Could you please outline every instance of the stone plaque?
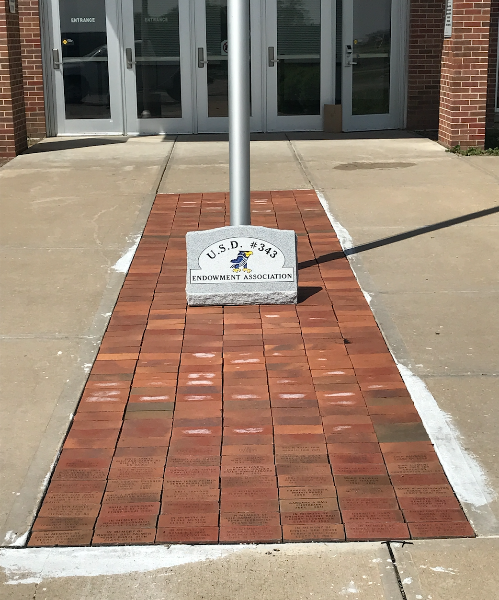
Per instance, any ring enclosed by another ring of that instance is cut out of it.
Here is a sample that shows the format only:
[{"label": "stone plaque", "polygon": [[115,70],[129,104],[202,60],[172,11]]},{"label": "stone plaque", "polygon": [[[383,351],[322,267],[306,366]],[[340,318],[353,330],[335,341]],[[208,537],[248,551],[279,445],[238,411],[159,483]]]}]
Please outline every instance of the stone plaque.
[{"label": "stone plaque", "polygon": [[91,468],[87,469],[59,468],[55,471],[53,478],[54,481],[65,480],[104,480],[108,474],[108,468],[100,469]]},{"label": "stone plaque", "polygon": [[146,544],[154,542],[156,535],[156,531],[155,527],[150,529],[126,529],[96,530],[93,540],[93,545],[100,544],[109,544],[113,545],[120,544]]},{"label": "stone plaque", "polygon": [[258,475],[262,474],[266,475],[271,474],[275,474],[275,469],[274,465],[238,465],[234,466],[222,466],[222,471],[221,473],[223,477],[227,476],[231,476]]},{"label": "stone plaque", "polygon": [[95,521],[95,517],[38,517],[33,526],[33,531],[65,531],[86,530],[90,530],[93,528]]},{"label": "stone plaque", "polygon": [[222,488],[222,500],[229,499],[248,499],[263,500],[278,499],[278,492],[277,487],[251,488],[244,487],[236,487],[232,488]]},{"label": "stone plaque", "polygon": [[164,457],[147,456],[143,456],[129,457],[123,456],[125,457],[116,457],[113,459],[112,468],[115,468],[116,466],[125,467],[164,467],[165,460]]},{"label": "stone plaque", "polygon": [[161,495],[161,490],[153,490],[155,491],[137,492],[106,492],[103,501],[104,504],[121,503],[125,504],[129,503],[150,502],[159,502]]},{"label": "stone plaque", "polygon": [[461,509],[426,509],[424,510],[405,510],[404,513],[407,522],[427,522],[466,521],[466,517],[464,513]]},{"label": "stone plaque", "polygon": [[271,475],[260,475],[256,476],[223,476],[221,480],[223,488],[237,487],[252,488],[264,488],[266,487],[273,488],[277,487],[276,477]]},{"label": "stone plaque", "polygon": [[220,526],[235,526],[244,527],[248,526],[252,527],[257,526],[280,526],[280,517],[278,512],[266,512],[262,513],[248,512],[234,512],[232,513],[222,513],[220,517]]},{"label": "stone plaque", "polygon": [[253,226],[231,226],[204,231],[188,232],[186,236],[187,252],[187,281],[186,290],[188,305],[290,304],[297,303],[298,278],[296,240],[296,232],[289,230],[282,230]]},{"label": "stone plaque", "polygon": [[331,475],[324,476],[322,475],[283,475],[278,477],[279,487],[327,487],[333,485],[333,479]]},{"label": "stone plaque", "polygon": [[449,485],[429,485],[425,486],[403,486],[397,487],[397,497],[416,496],[424,496],[428,497],[439,496],[454,496],[454,493],[452,489]]},{"label": "stone plaque", "polygon": [[241,500],[223,496],[220,508],[221,512],[225,513],[258,512],[279,512],[279,505],[278,500],[275,499],[265,500],[243,499]]},{"label": "stone plaque", "polygon": [[339,524],[322,524],[318,525],[283,525],[283,541],[336,541],[345,539],[345,535],[343,525]]},{"label": "stone plaque", "polygon": [[413,539],[424,538],[438,538],[461,537],[476,537],[473,529],[469,523],[460,521],[461,522],[438,522],[416,523],[409,523],[409,528]]},{"label": "stone plaque", "polygon": [[100,513],[100,517],[131,515],[155,515],[159,513],[160,503],[158,502],[141,502],[139,503],[117,504],[105,503],[107,504],[103,505]]},{"label": "stone plaque", "polygon": [[279,495],[280,499],[311,499],[332,498],[336,498],[336,490],[334,486],[330,485],[331,486],[319,487],[309,487],[305,486],[301,487],[283,487],[279,488]]},{"label": "stone plaque", "polygon": [[311,524],[336,523],[341,523],[340,513],[337,509],[332,511],[314,511],[306,512],[304,511],[281,513],[282,525],[296,525]]},{"label": "stone plaque", "polygon": [[157,478],[159,479],[139,480],[109,480],[107,485],[106,492],[140,492],[161,490],[163,483],[163,479]]},{"label": "stone plaque", "polygon": [[115,480],[138,480],[143,479],[148,480],[162,476],[164,471],[163,466],[156,466],[152,467],[137,465],[122,467],[118,466],[111,469],[109,475],[110,479]]},{"label": "stone plaque", "polygon": [[342,497],[380,497],[385,498],[390,497],[394,497],[395,493],[392,487],[388,485],[384,486],[364,485],[338,487],[338,495],[340,499],[340,506],[342,502]]},{"label": "stone plaque", "polygon": [[328,463],[328,459],[327,454],[307,454],[303,455],[297,454],[276,454],[276,462],[283,465],[286,464],[303,464],[308,466],[310,464],[323,464]]},{"label": "stone plaque", "polygon": [[439,509],[461,509],[455,496],[450,496],[436,497],[400,497],[399,500],[400,505],[403,510],[410,510],[430,509],[434,510]]},{"label": "stone plaque", "polygon": [[385,498],[380,497],[374,498],[365,498],[347,497],[349,496],[340,498],[340,506],[342,511],[352,511],[375,510],[398,510],[398,505],[395,497]]},{"label": "stone plaque", "polygon": [[388,509],[384,510],[363,510],[359,511],[353,510],[342,510],[342,517],[345,522],[370,522],[374,521],[389,522],[403,522],[403,518],[400,511],[395,509]]},{"label": "stone plaque", "polygon": [[193,500],[197,501],[219,502],[220,490],[217,488],[210,489],[202,488],[197,489],[191,488],[177,489],[165,487],[162,494],[163,501],[180,501],[184,500],[189,501]]},{"label": "stone plaque", "polygon": [[96,518],[100,510],[100,504],[84,504],[60,502],[59,504],[44,503],[39,513],[39,517],[94,517]]},{"label": "stone plaque", "polygon": [[214,478],[205,478],[187,479],[189,478],[175,479],[169,478],[165,480],[165,489],[191,490],[193,491],[197,489],[218,489],[219,485],[219,477]]},{"label": "stone plaque", "polygon": [[294,513],[302,512],[325,511],[334,511],[338,509],[338,504],[336,498],[326,498],[322,499],[289,500],[280,500],[281,513],[291,512]]},{"label": "stone plaque", "polygon": [[217,527],[219,519],[218,513],[209,513],[207,514],[166,514],[159,517],[158,527]]},{"label": "stone plaque", "polygon": [[70,504],[86,503],[91,504],[99,504],[102,498],[102,492],[91,491],[91,492],[72,493],[70,492],[66,493],[50,492],[46,495],[43,502],[43,506],[58,504],[62,502],[66,502]]},{"label": "stone plaque", "polygon": [[264,526],[249,526],[227,525],[220,528],[220,542],[247,543],[265,543],[278,542],[282,541],[282,532],[281,527],[276,525]]},{"label": "stone plaque", "polygon": [[151,529],[156,527],[157,516],[153,515],[140,515],[136,516],[122,517],[118,516],[100,517],[97,523],[96,530],[112,529],[116,530],[123,529]]},{"label": "stone plaque", "polygon": [[185,501],[165,500],[162,505],[162,514],[184,514],[188,513],[195,514],[209,514],[216,513],[218,516],[219,510],[219,505],[217,501]]},{"label": "stone plaque", "polygon": [[33,532],[28,543],[28,547],[45,546],[76,546],[89,545],[92,537],[93,531],[91,528],[90,530],[72,531],[57,531]]},{"label": "stone plaque", "polygon": [[408,528],[406,523],[396,522],[384,522],[375,521],[371,522],[349,522],[345,523],[345,527],[348,541],[371,541],[396,539],[397,540],[410,539]]},{"label": "stone plaque", "polygon": [[187,543],[218,543],[218,527],[212,526],[214,527],[162,527],[158,529],[156,542]]}]

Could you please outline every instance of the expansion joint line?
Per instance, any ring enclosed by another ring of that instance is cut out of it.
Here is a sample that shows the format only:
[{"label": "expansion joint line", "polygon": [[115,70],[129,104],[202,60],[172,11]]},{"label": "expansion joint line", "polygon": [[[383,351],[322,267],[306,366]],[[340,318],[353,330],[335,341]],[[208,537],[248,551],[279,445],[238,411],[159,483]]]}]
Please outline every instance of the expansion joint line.
[{"label": "expansion joint line", "polygon": [[407,544],[411,544],[413,543],[406,540],[388,540],[380,543],[386,544],[390,557],[397,582],[401,596],[403,600],[407,600],[407,596],[405,592],[399,570],[397,564],[395,555],[391,546],[391,543],[398,543],[402,545],[402,547]]}]

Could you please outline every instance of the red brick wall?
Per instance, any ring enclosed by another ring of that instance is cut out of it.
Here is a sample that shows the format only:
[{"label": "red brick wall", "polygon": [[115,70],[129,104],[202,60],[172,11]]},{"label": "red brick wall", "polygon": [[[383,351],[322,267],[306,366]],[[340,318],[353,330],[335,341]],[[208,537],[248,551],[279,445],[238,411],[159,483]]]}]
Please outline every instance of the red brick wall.
[{"label": "red brick wall", "polygon": [[19,0],[19,15],[21,42],[21,49],[24,83],[24,92],[27,128],[28,135],[33,138],[44,137],[46,130],[43,81],[41,46],[41,40],[39,10],[39,0]]},{"label": "red brick wall", "polygon": [[438,129],[439,113],[440,79],[445,4],[445,0],[412,0],[410,10],[409,50],[408,65],[408,94],[407,125],[408,129],[434,130]]},{"label": "red brick wall", "polygon": [[490,15],[491,0],[454,0],[453,30],[451,38],[444,40],[442,60],[440,105],[439,140],[444,146],[451,147],[459,144],[463,148],[476,146],[483,148],[485,135],[487,88]]},{"label": "red brick wall", "polygon": [[490,29],[489,52],[488,79],[487,104],[487,126],[494,126],[495,113],[496,91],[497,63],[498,58],[497,54],[498,42],[499,14],[499,0],[492,0],[491,7],[491,22]]},{"label": "red brick wall", "polygon": [[23,87],[23,80],[19,23],[19,13],[9,13],[8,0],[0,0],[0,157],[12,157],[26,149],[27,141]]}]

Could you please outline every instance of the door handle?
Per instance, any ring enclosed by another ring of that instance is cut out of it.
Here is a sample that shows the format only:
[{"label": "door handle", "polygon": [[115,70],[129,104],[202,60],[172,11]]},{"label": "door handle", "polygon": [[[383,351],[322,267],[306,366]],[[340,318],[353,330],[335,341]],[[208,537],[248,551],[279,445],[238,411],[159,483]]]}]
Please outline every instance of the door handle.
[{"label": "door handle", "polygon": [[353,50],[351,45],[347,44],[346,46],[345,57],[345,66],[350,66],[355,65],[358,63],[353,60],[354,54]]},{"label": "door handle", "polygon": [[275,48],[273,47],[268,47],[268,66],[270,67],[274,67],[279,61],[280,60],[275,58]]},{"label": "door handle", "polygon": [[133,58],[132,48],[128,47],[129,48],[125,48],[126,63],[127,69],[133,69],[133,65],[135,64]]},{"label": "door handle", "polygon": [[53,49],[52,52],[53,68],[57,70],[60,70],[61,66],[59,50],[57,49]]},{"label": "door handle", "polygon": [[198,48],[198,68],[204,68],[204,66],[208,64],[208,60],[205,60],[205,53],[204,48],[200,47],[202,48]]}]

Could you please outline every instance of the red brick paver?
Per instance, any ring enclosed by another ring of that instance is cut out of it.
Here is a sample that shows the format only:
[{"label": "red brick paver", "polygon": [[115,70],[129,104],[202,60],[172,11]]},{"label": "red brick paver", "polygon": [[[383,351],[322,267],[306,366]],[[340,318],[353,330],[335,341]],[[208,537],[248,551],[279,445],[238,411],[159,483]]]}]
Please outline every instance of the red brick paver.
[{"label": "red brick paver", "polygon": [[253,224],[295,230],[298,236],[300,298],[298,306],[185,307],[185,232],[218,227],[228,223],[226,194],[158,195],[114,311],[40,511],[34,524],[29,546],[116,544],[375,540],[474,536],[473,532],[449,484],[397,368],[315,193],[311,191],[253,193],[252,198]]}]

